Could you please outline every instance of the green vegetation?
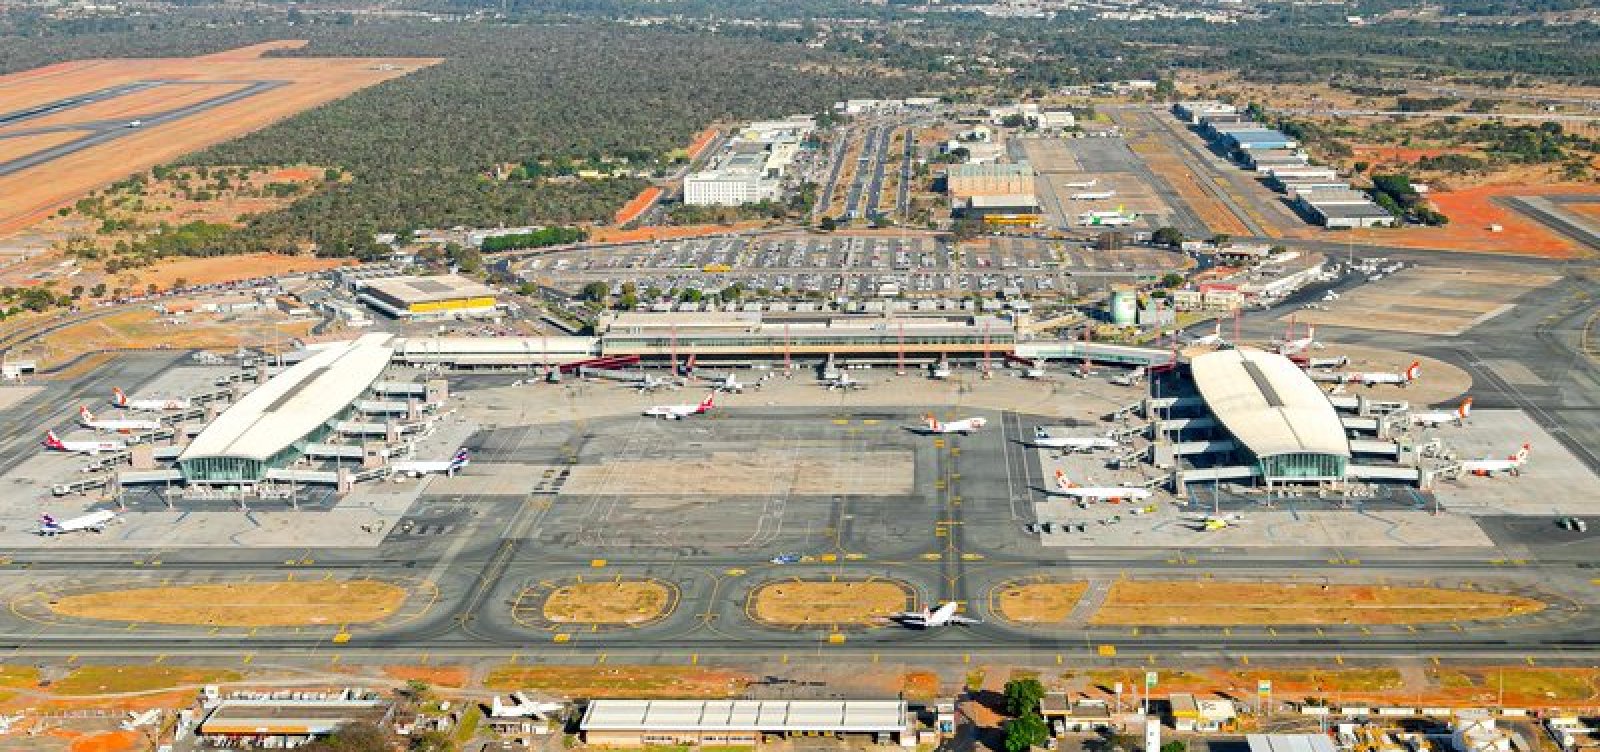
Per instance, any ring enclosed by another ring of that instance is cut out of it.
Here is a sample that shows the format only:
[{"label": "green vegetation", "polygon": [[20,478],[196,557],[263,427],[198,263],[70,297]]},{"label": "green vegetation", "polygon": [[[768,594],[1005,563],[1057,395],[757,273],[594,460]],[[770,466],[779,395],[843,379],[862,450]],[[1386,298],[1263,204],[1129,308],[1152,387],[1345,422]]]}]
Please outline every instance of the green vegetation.
[{"label": "green vegetation", "polygon": [[1041,682],[1036,678],[1021,678],[1008,681],[1005,685],[1003,691],[1006,702],[1007,712],[1014,716],[1021,716],[1039,711],[1039,705],[1045,694],[1045,690]]},{"label": "green vegetation", "polygon": [[1443,225],[1448,223],[1448,217],[1430,207],[1412,185],[1410,179],[1404,175],[1372,175],[1373,187],[1371,194],[1374,202],[1398,217],[1430,225]]},{"label": "green vegetation", "polygon": [[587,239],[588,233],[580,228],[564,227],[547,227],[533,232],[484,238],[480,249],[485,252],[493,252],[517,249],[535,248],[576,243]]}]

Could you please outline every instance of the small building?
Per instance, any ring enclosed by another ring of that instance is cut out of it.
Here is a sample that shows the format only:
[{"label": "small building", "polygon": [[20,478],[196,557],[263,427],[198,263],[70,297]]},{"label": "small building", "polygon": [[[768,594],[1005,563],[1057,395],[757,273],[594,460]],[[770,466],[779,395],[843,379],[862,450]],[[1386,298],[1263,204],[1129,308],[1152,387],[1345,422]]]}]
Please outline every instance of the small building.
[{"label": "small building", "polygon": [[1046,694],[1041,703],[1041,714],[1055,733],[1078,733],[1106,731],[1113,728],[1111,709],[1103,700],[1082,700],[1075,704],[1071,703],[1066,693],[1060,692],[1052,692]]},{"label": "small building", "polygon": [[1309,205],[1309,212],[1316,222],[1329,229],[1350,229],[1391,226],[1396,220],[1395,216],[1373,202],[1359,204],[1335,204],[1313,203]]},{"label": "small building", "polygon": [[447,274],[435,276],[407,276],[383,278],[364,281],[358,294],[358,299],[380,312],[395,318],[406,319],[429,319],[494,316],[498,314],[496,291],[485,285],[459,275]]},{"label": "small building", "polygon": [[981,195],[1002,196],[1033,195],[1035,191],[1035,173],[1031,165],[1024,163],[1011,164],[972,164],[952,165],[947,172],[947,192],[954,199]]},{"label": "small building", "polygon": [[1195,732],[1199,716],[1198,706],[1195,697],[1189,693],[1174,693],[1169,696],[1168,702],[1169,712],[1169,723],[1177,732]]},{"label": "small building", "polygon": [[1230,730],[1237,718],[1237,710],[1233,702],[1225,699],[1213,698],[1209,699],[1197,699],[1196,704],[1198,713],[1194,730],[1202,732],[1216,732]]},{"label": "small building", "polygon": [[888,739],[907,747],[916,745],[915,723],[904,700],[642,700],[600,699],[590,702],[579,725],[583,740],[588,745],[632,747],[666,745],[758,745],[770,737],[865,735],[874,739]]}]

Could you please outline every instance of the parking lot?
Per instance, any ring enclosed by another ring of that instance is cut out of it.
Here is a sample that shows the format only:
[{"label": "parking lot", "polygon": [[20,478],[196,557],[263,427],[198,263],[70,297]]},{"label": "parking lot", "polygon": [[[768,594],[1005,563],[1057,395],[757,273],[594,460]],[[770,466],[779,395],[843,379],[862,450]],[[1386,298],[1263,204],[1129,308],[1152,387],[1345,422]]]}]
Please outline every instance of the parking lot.
[{"label": "parking lot", "polygon": [[901,297],[962,298],[974,293],[1047,297],[1075,294],[1083,278],[1151,276],[1182,268],[1187,260],[1178,254],[1147,248],[1092,252],[1071,242],[1024,238],[987,238],[957,246],[929,236],[821,236],[794,234],[755,238],[721,237],[656,244],[639,244],[547,254],[527,261],[516,267],[525,278],[573,292],[594,281],[609,282],[615,295],[630,281],[645,299],[693,289],[711,295],[736,284],[763,297],[872,299]]}]

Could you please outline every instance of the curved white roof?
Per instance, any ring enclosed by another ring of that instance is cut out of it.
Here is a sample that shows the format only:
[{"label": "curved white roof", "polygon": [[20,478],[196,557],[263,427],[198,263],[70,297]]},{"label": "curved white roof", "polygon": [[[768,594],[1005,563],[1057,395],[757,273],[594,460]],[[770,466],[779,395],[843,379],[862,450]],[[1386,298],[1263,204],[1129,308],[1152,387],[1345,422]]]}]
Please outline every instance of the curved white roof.
[{"label": "curved white roof", "polygon": [[179,457],[180,462],[202,457],[228,457],[265,460],[319,427],[361,397],[378,378],[389,363],[393,351],[387,344],[392,335],[374,332],[351,342],[333,343],[267,381],[231,406],[194,438]]},{"label": "curved white roof", "polygon": [[1349,444],[1340,418],[1326,395],[1297,365],[1282,355],[1249,349],[1232,349],[1202,354],[1191,360],[1191,371],[1202,398],[1219,422],[1256,457],[1298,452],[1350,456]]}]

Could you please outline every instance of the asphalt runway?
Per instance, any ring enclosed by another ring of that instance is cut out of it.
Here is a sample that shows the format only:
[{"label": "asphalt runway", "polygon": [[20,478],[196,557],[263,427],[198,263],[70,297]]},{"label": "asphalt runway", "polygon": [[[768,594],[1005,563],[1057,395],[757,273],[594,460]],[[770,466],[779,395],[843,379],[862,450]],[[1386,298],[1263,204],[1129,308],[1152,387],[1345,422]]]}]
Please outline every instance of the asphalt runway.
[{"label": "asphalt runway", "polygon": [[[91,121],[30,129],[21,129],[0,134],[0,138],[15,137],[65,131],[89,131],[84,137],[28,155],[0,163],[0,176],[10,175],[57,160],[69,154],[145,131],[150,128],[181,120],[202,112],[249,98],[285,85],[287,81],[155,81],[138,88],[118,87],[32,109],[0,116],[0,125],[10,118],[15,122],[57,112],[68,111],[92,103],[163,85],[204,84],[238,84],[246,87],[201,102],[162,112],[108,120]],[[137,128],[128,125],[135,120],[142,122]]]}]

